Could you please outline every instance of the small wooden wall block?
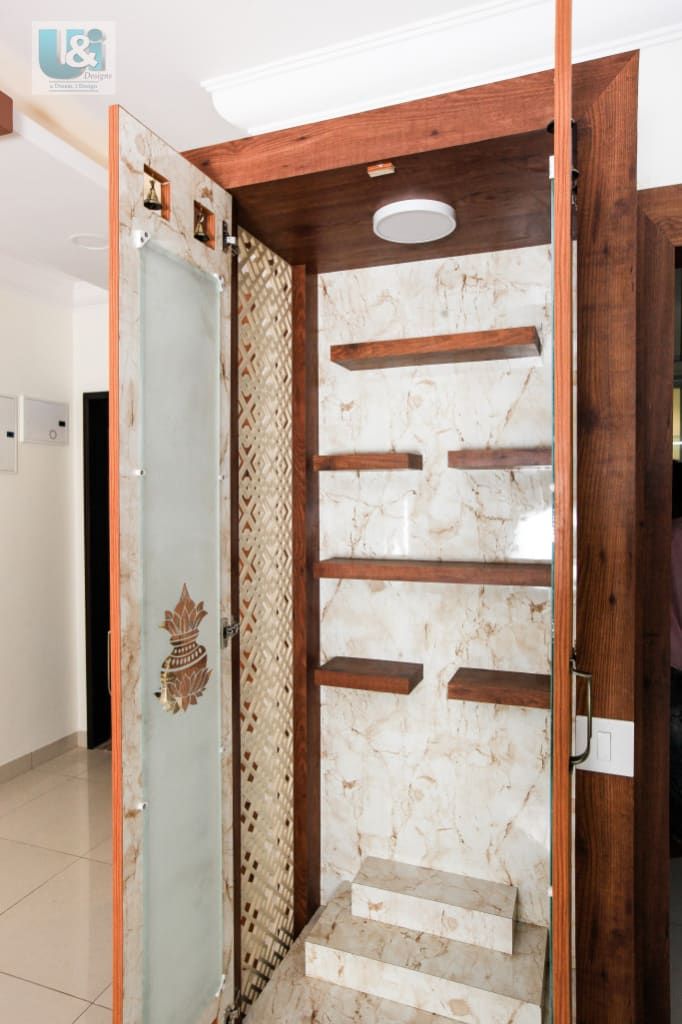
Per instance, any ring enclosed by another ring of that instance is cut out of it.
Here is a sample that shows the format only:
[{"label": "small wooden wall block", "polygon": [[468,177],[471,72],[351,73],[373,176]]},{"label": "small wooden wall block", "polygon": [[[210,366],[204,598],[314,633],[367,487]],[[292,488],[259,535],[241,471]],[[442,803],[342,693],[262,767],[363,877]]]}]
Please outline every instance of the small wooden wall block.
[{"label": "small wooden wall block", "polygon": [[320,686],[329,686],[408,695],[423,678],[423,664],[414,663],[345,657],[335,657],[315,671],[315,683]]},{"label": "small wooden wall block", "polygon": [[453,699],[534,708],[549,709],[550,703],[551,679],[549,675],[506,671],[460,668],[448,683],[448,699]]},{"label": "small wooden wall block", "polygon": [[534,467],[551,468],[552,462],[552,451],[550,447],[539,447],[535,448],[514,448],[496,449],[492,448],[478,449],[466,449],[448,452],[448,468],[468,470],[486,469],[520,469],[526,467]]},{"label": "small wooden wall block", "polygon": [[13,133],[13,101],[11,97],[0,91],[0,136]]},{"label": "small wooden wall block", "polygon": [[537,356],[540,352],[540,342],[535,326],[380,341],[370,341],[331,347],[331,360],[351,370],[355,370],[496,360]]},{"label": "small wooden wall block", "polygon": [[551,563],[542,561],[522,562],[458,562],[399,559],[368,559],[335,558],[316,562],[315,573],[317,578],[372,580],[412,582],[431,582],[455,584],[494,585],[545,587],[551,586]]},{"label": "small wooden wall block", "polygon": [[313,468],[317,471],[340,471],[405,470],[409,469],[422,470],[422,455],[415,453],[387,452],[385,453],[350,453],[323,455],[314,455],[313,460]]}]

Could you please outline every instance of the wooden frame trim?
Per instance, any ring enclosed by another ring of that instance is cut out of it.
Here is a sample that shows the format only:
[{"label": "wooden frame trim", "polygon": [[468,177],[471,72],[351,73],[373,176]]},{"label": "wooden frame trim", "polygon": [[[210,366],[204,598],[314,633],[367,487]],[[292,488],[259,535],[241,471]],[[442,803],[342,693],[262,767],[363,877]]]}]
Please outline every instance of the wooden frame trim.
[{"label": "wooden frame trim", "polygon": [[682,245],[682,185],[641,191],[638,195],[637,316],[637,633],[637,682],[635,712],[635,919],[637,970],[637,1020],[668,1021],[670,1017],[669,930],[669,795],[670,641],[669,631],[671,514],[672,487],[670,469],[672,403],[671,372],[674,350],[675,248]]},{"label": "wooden frame trim", "polygon": [[0,92],[0,136],[11,134],[13,133],[13,101],[11,97],[3,92]]},{"label": "wooden frame trim", "polygon": [[[577,123],[578,195],[578,392],[577,537],[578,559],[576,639],[579,667],[593,672],[593,704],[595,716],[632,720],[634,716],[636,607],[635,550],[635,420],[633,409],[636,372],[636,319],[635,294],[637,109],[638,54],[634,54]],[[634,855],[634,784],[633,779],[580,770],[576,779],[575,897],[576,913],[576,1017],[580,1024],[631,1024],[635,1020]]]},{"label": "wooden frame trim", "polygon": [[293,655],[294,677],[294,933],[299,934],[319,905],[320,897],[320,693],[313,677],[319,663],[320,631],[320,585],[312,572],[319,553],[319,478],[313,467],[313,457],[318,451],[318,372],[317,275],[309,273],[304,265],[292,267],[293,352],[292,357],[292,433],[293,463],[292,486],[293,528]]},{"label": "wooden frame trim", "polygon": [[570,771],[573,707],[570,662],[573,637],[573,343],[572,320],[573,287],[572,260],[572,0],[556,0],[556,19],[554,94],[554,384],[554,619],[552,661],[552,908],[551,914],[552,995],[555,1024],[572,1024],[571,982],[572,938],[572,867],[571,834],[572,798]]},{"label": "wooden frame trim", "polygon": [[120,1024],[123,1018],[124,921],[123,916],[123,793],[122,758],[121,656],[120,556],[119,417],[120,412],[119,385],[119,106],[112,106],[109,110],[108,166],[109,180],[109,227],[110,249],[109,276],[109,503],[110,525],[110,666],[112,717],[112,825],[113,865],[112,869],[113,909],[112,1016],[114,1024]]},{"label": "wooden frame trim", "polygon": [[[298,127],[187,151],[183,154],[199,168],[227,189],[327,170],[452,147],[492,138],[516,135],[544,129],[554,116],[554,72],[550,70],[463,90]],[[573,117],[580,117],[632,57],[631,52],[575,65]]]}]

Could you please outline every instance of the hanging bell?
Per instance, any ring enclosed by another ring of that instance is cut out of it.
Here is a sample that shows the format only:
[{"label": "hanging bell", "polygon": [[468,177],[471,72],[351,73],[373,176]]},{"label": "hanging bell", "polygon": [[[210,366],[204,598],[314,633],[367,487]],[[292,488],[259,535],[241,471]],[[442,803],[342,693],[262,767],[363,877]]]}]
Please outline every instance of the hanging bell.
[{"label": "hanging bell", "polygon": [[195,239],[205,243],[209,241],[209,236],[206,225],[206,213],[202,208],[198,208],[195,222],[194,237]]},{"label": "hanging bell", "polygon": [[162,209],[162,204],[159,198],[157,190],[157,181],[151,177],[149,179],[149,187],[144,202],[144,207],[151,210],[158,211]]}]

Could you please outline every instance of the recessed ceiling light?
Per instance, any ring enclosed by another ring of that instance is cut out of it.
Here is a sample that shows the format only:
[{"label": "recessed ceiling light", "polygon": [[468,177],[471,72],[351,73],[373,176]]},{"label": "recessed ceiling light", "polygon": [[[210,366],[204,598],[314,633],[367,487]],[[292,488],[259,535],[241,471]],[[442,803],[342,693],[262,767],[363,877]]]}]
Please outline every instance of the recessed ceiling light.
[{"label": "recessed ceiling light", "polygon": [[108,241],[104,236],[93,234],[73,234],[69,239],[74,245],[88,250],[97,251],[107,250],[108,246]]},{"label": "recessed ceiling light", "polygon": [[378,237],[388,241],[404,244],[426,243],[443,238],[452,233],[456,226],[455,209],[451,206],[443,202],[425,199],[410,199],[387,204],[376,211],[373,220],[373,228]]}]

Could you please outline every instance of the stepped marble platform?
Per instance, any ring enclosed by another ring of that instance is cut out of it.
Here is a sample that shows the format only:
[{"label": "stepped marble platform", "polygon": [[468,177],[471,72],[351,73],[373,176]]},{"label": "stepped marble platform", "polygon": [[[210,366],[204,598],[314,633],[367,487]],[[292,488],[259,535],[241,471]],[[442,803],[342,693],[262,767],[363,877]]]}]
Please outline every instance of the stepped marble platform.
[{"label": "stepped marble platform", "polygon": [[307,977],[383,999],[390,999],[421,1011],[466,1024],[541,1024],[547,945],[547,929],[522,923],[516,923],[513,955],[380,922],[352,916],[350,891],[342,890],[326,907],[307,936],[305,963]]},{"label": "stepped marble platform", "polygon": [[265,990],[247,1013],[244,1024],[344,1024],[451,1024],[449,1019],[421,1011],[390,1000],[383,999],[305,976],[305,943],[307,936],[316,924],[324,910],[320,910],[304,930],[275,972]]},{"label": "stepped marble platform", "polygon": [[513,886],[377,858],[366,858],[352,886],[352,912],[354,916],[483,947],[509,954],[513,952],[514,930],[518,890]]}]

